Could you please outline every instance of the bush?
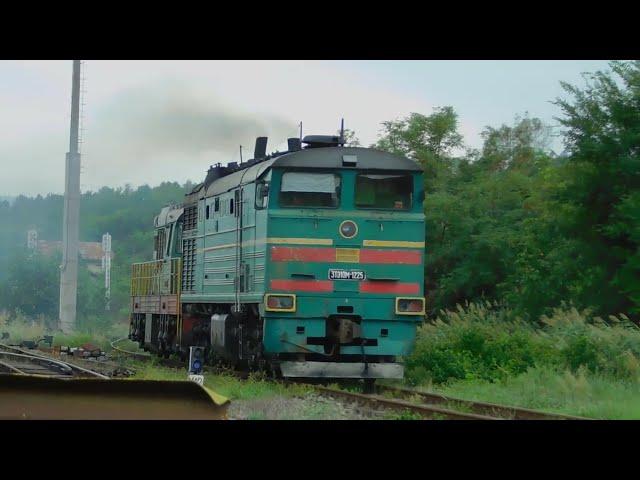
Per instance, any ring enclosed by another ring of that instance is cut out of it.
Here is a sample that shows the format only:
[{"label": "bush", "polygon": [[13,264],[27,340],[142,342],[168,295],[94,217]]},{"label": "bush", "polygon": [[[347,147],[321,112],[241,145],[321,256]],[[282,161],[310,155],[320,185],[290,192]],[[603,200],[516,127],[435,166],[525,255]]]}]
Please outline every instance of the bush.
[{"label": "bush", "polygon": [[474,380],[495,381],[522,374],[532,367],[541,366],[576,372],[580,369],[616,378],[635,379],[640,378],[640,330],[623,315],[609,318],[608,323],[597,317],[592,317],[589,311],[579,312],[575,309],[564,306],[553,311],[550,316],[543,316],[539,327],[524,322],[507,309],[501,308],[495,303],[457,305],[457,311],[442,311],[436,320],[419,328],[414,352],[406,359],[407,380],[412,384],[443,383],[455,380]]}]

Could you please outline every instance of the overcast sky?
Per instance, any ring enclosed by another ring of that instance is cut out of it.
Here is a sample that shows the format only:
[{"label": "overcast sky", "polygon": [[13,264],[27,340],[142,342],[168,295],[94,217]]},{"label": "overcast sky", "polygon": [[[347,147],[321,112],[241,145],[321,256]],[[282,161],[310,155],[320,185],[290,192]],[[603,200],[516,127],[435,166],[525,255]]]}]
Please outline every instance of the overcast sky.
[{"label": "overcast sky", "polygon": [[[246,159],[252,155],[256,135],[269,135],[268,152],[286,148],[286,138],[298,135],[298,122],[303,121],[303,134],[334,134],[343,116],[347,128],[353,129],[365,146],[375,141],[382,121],[400,118],[412,112],[429,114],[435,106],[452,105],[459,115],[460,129],[468,146],[481,147],[480,131],[487,125],[512,124],[514,117],[527,111],[554,126],[559,110],[549,102],[562,94],[560,80],[583,86],[581,74],[607,68],[607,61],[86,61],[84,65],[84,99],[81,191],[96,190],[103,186],[156,185],[163,181],[202,181],[209,164],[239,160],[238,145],[243,145]],[[72,61],[0,61],[0,195],[64,193],[64,157],[68,149]],[[559,153],[563,146],[558,142],[552,146]]]}]

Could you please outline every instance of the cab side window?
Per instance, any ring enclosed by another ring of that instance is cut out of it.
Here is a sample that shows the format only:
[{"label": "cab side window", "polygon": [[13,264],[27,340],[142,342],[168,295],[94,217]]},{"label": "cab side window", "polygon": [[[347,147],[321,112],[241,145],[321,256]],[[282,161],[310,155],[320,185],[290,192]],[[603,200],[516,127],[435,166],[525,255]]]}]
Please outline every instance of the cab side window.
[{"label": "cab side window", "polygon": [[255,209],[262,209],[267,208],[268,204],[269,186],[269,182],[256,182],[255,201]]}]

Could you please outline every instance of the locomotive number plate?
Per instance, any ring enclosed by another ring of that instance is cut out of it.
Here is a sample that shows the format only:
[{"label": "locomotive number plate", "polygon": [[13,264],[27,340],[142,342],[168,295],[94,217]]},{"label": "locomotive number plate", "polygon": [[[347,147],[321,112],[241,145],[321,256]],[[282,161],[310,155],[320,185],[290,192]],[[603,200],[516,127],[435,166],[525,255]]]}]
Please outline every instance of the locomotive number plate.
[{"label": "locomotive number plate", "polygon": [[366,276],[364,271],[360,270],[352,270],[334,269],[330,269],[328,273],[328,278],[331,280],[365,280]]}]

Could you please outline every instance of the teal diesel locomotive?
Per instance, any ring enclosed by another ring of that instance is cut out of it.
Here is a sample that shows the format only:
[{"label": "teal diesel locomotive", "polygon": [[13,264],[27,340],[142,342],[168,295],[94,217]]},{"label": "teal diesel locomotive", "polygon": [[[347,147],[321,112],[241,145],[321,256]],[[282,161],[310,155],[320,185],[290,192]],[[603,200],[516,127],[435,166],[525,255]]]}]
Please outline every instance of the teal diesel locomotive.
[{"label": "teal diesel locomotive", "polygon": [[185,358],[191,346],[203,347],[206,362],[222,362],[244,368],[268,368],[285,377],[363,378],[371,382],[377,378],[401,378],[404,371],[399,359],[412,351],[417,327],[425,317],[424,281],[424,186],[422,170],[415,161],[370,148],[346,147],[342,136],[310,136],[288,140],[288,151],[266,155],[267,137],[258,137],[253,159],[243,163],[211,166],[204,181],[187,194],[182,204],[165,207],[155,219],[154,261],[132,265],[130,337],[143,347],[166,357],[175,353]]}]

